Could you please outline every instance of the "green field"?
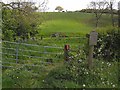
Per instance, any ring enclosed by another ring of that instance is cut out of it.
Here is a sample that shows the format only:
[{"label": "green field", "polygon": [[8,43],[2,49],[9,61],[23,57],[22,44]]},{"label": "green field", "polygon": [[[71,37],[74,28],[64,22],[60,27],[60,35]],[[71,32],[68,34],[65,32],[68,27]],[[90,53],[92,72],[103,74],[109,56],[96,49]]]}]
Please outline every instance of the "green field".
[{"label": "green field", "polygon": [[[56,12],[46,12],[48,13],[44,13],[43,16],[45,19],[46,20],[42,23],[43,24],[39,26],[40,28],[40,30],[43,35],[45,34],[57,32],[61,32],[69,34],[72,33],[71,36],[73,33],[78,34],[84,35],[95,29],[95,15],[93,14],[87,13],[73,12],[75,13],[65,12],[58,13]],[[110,26],[111,26],[110,19],[110,15],[108,15],[104,14],[101,18],[98,26],[100,27],[98,27],[99,29],[102,28],[102,29]]]}]

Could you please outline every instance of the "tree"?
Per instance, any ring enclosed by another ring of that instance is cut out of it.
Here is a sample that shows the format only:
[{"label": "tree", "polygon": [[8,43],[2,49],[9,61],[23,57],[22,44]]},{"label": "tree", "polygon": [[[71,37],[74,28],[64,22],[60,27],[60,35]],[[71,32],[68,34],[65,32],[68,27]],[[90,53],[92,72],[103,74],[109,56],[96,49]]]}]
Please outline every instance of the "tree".
[{"label": "tree", "polygon": [[111,23],[114,28],[114,12],[115,14],[114,6],[115,0],[111,0],[108,2],[108,6],[109,12],[111,16]]},{"label": "tree", "polygon": [[60,6],[58,6],[54,9],[57,10],[58,10],[58,12],[62,11],[64,9]]},{"label": "tree", "polygon": [[110,5],[111,17],[112,26],[114,27],[114,17],[113,8],[114,0],[111,0],[110,3]]},{"label": "tree", "polygon": [[108,2],[106,1],[95,1],[97,2],[93,1],[91,2],[90,3],[89,8],[92,9],[94,14],[95,14],[96,24],[95,25],[97,29],[99,21],[99,20],[101,17],[105,9],[106,10],[108,7]]},{"label": "tree", "polygon": [[[37,28],[37,26],[41,23],[38,18],[39,18],[36,12],[37,9],[38,11],[39,6],[38,8],[34,2],[23,2],[19,1],[17,2],[11,2],[7,4],[3,3],[2,4],[2,16],[3,22],[2,29],[3,33],[2,31],[3,35],[2,33],[2,39],[9,40],[14,40],[12,39],[16,40],[17,38],[26,39],[30,39],[28,38],[33,37],[38,33]],[[9,35],[10,37],[10,38],[8,37]]]}]

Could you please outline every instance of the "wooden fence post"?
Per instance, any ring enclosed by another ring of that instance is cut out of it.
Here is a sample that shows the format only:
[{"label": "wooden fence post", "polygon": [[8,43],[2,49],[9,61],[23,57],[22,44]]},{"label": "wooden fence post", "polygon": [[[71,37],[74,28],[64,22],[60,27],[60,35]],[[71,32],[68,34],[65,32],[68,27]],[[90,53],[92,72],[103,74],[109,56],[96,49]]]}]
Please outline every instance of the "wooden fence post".
[{"label": "wooden fence post", "polygon": [[89,70],[93,65],[93,59],[94,45],[98,44],[97,43],[97,39],[98,33],[96,31],[92,31],[91,33],[90,31],[89,44],[89,51],[88,60],[88,64]]},{"label": "wooden fence post", "polygon": [[120,0],[118,3],[118,28],[120,28]]},{"label": "wooden fence post", "polygon": [[65,62],[68,61],[69,61],[69,52],[70,46],[69,45],[65,45],[64,48],[64,58]]},{"label": "wooden fence post", "polygon": [[93,65],[93,56],[94,46],[92,45],[93,46],[89,46],[89,50],[88,61],[88,66],[90,69]]}]

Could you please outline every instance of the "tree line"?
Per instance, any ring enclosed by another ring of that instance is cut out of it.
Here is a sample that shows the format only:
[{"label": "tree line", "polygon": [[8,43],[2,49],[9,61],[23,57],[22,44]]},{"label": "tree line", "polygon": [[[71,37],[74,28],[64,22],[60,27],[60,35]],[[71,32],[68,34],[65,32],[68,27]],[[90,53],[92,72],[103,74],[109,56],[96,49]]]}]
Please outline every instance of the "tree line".
[{"label": "tree line", "polygon": [[[97,11],[94,9],[83,9],[79,11],[74,11],[76,12],[80,12],[91,13],[95,13]],[[112,13],[111,12],[111,10],[107,9],[106,8],[103,12],[103,13],[108,14]],[[113,14],[118,14],[118,10],[114,9],[113,10]],[[99,9],[98,11],[100,12]]]}]

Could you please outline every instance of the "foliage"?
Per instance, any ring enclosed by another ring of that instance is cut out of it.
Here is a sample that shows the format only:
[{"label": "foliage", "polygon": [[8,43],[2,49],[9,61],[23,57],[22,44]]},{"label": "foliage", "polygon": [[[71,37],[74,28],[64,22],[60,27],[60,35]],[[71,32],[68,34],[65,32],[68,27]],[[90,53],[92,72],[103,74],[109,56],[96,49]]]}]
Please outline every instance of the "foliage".
[{"label": "foliage", "polygon": [[90,2],[89,8],[94,11],[93,12],[95,15],[96,24],[95,22],[96,25],[94,26],[98,27],[99,19],[100,19],[102,15],[104,10],[108,8],[108,2],[104,1],[94,1]]},{"label": "foliage", "polygon": [[63,10],[64,9],[60,6],[58,6],[54,9],[56,10],[60,11],[59,12]]},{"label": "foliage", "polygon": [[[118,71],[117,70],[115,66],[116,66],[115,62],[114,64],[103,62],[103,61],[101,62],[96,60],[95,62],[94,60],[95,65],[93,69],[91,70],[90,71],[87,67],[87,65],[85,61],[83,61],[80,63],[78,63],[74,61],[66,63],[65,64],[65,65],[59,67],[51,71],[47,76],[44,83],[45,86],[43,87],[54,88],[69,88],[71,87],[70,85],[72,85],[72,89],[73,88],[99,88],[103,87],[108,88],[113,88],[117,87],[117,82],[118,84],[117,79],[118,79],[117,76]],[[114,66],[115,71],[114,73],[111,71]],[[72,83],[68,85],[68,82],[70,83]],[[105,71],[107,70],[107,72],[103,72]],[[98,63],[99,62],[99,65],[97,65]],[[110,64],[111,66],[111,67],[109,66]]]},{"label": "foliage", "polygon": [[[96,11],[93,9],[83,9],[79,11],[75,11],[78,12],[92,13]],[[105,9],[103,12],[103,13],[108,14],[110,13],[110,10],[109,9]],[[117,14],[117,10],[115,9],[113,9],[113,13],[116,14]],[[98,9],[98,11],[99,11],[99,10]]]},{"label": "foliage", "polygon": [[98,35],[98,39],[97,46],[95,46],[95,57],[98,58],[103,58],[105,60],[110,61],[114,61],[119,59],[120,57],[119,55],[120,51],[120,30],[117,30],[113,28],[114,29],[109,30],[105,33],[99,33]]},{"label": "foliage", "polygon": [[[21,3],[23,2],[20,3],[22,7],[17,7],[19,8],[12,7],[12,10],[11,8],[4,5],[3,8],[2,12],[3,24],[2,26],[3,34],[2,38],[5,40],[11,40],[15,39],[14,40],[18,39],[19,36],[21,38],[24,39],[26,38],[27,39],[31,37],[34,37],[38,32],[36,26],[37,28],[38,22],[36,19],[37,19],[37,16],[35,12],[36,9],[33,8],[34,4],[32,3]],[[8,36],[11,38],[6,37]]]},{"label": "foliage", "polygon": [[46,73],[44,68],[42,67],[31,67],[23,65],[17,65],[17,68],[15,65],[15,68],[7,69],[3,68],[2,81],[3,84],[2,85],[3,88],[35,88],[39,87],[37,88],[42,88],[42,84],[44,77]]}]

